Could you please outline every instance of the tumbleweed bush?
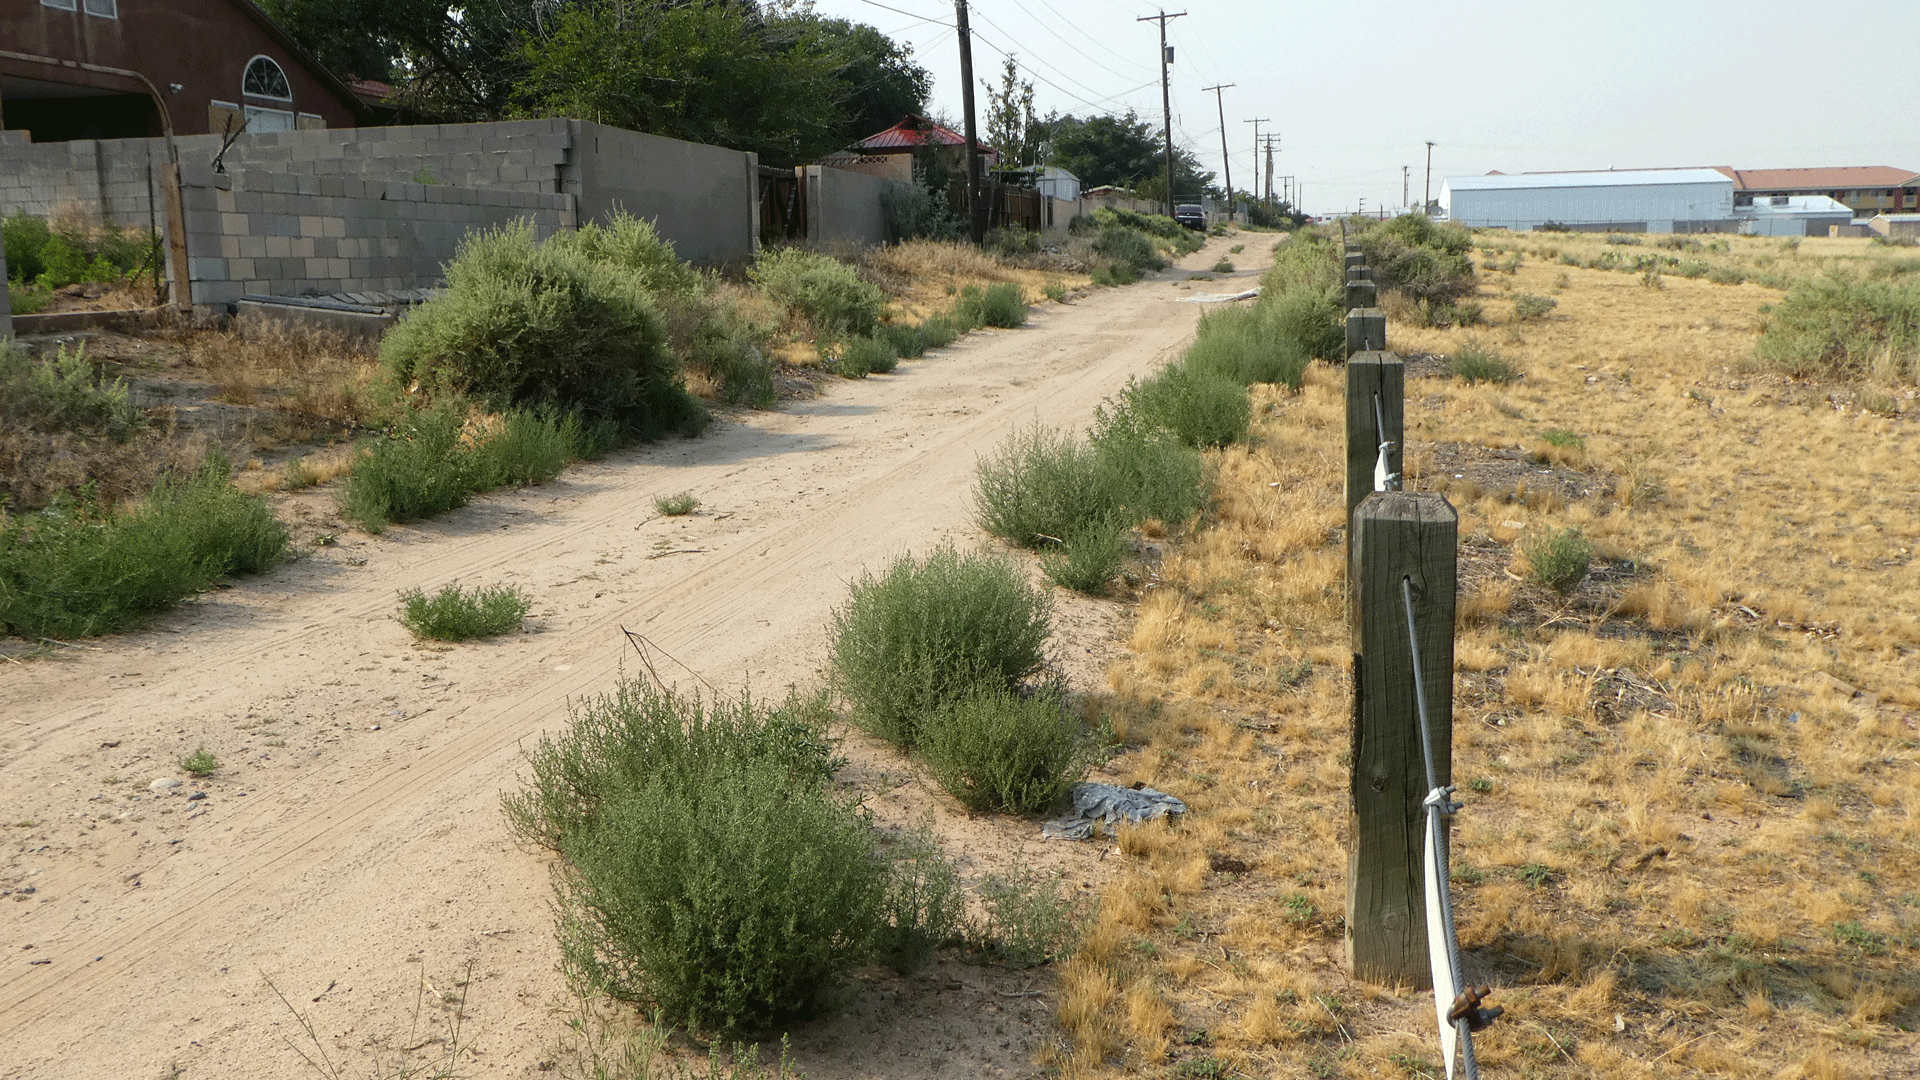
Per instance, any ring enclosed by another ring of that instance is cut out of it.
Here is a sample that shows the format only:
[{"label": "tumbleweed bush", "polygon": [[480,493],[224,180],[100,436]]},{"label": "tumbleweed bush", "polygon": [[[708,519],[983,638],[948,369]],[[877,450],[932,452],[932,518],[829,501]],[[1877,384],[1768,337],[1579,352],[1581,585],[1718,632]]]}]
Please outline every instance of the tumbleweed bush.
[{"label": "tumbleweed bush", "polygon": [[968,809],[1022,814],[1041,812],[1057,802],[1086,771],[1085,733],[1079,721],[1068,713],[1060,693],[1049,687],[1025,695],[1001,685],[982,686],[926,714],[920,722],[920,750],[936,780]]},{"label": "tumbleweed bush", "polygon": [[585,984],[619,999],[650,1005],[670,1022],[706,1031],[751,1034],[816,1011],[841,974],[872,956],[885,916],[890,867],[875,853],[873,832],[852,798],[828,784],[832,762],[818,710],[796,698],[771,709],[746,699],[707,702],[624,680],[613,694],[574,707],[567,732],[542,739],[530,756],[533,784],[504,800],[509,821],[520,838],[554,847],[565,857],[556,874],[558,930],[567,971]]},{"label": "tumbleweed bush", "polygon": [[402,593],[400,621],[418,637],[444,641],[460,641],[502,634],[519,627],[531,607],[531,598],[523,591],[512,586],[498,584],[465,589],[454,582],[430,596],[417,588]]},{"label": "tumbleweed bush", "polygon": [[1015,689],[1045,668],[1045,643],[1051,626],[1048,596],[1030,586],[1012,562],[999,555],[963,552],[942,545],[922,560],[906,554],[895,559],[883,575],[863,574],[853,585],[847,602],[834,612],[834,684],[849,705],[854,721],[876,736],[907,749],[918,743],[920,723],[929,713],[981,687]]}]

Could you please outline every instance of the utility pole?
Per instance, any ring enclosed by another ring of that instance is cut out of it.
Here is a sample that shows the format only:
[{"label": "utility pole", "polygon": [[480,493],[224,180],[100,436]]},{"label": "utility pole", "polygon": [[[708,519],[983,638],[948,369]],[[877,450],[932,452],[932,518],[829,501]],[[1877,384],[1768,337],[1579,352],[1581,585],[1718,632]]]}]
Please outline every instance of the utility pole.
[{"label": "utility pole", "polygon": [[1159,25],[1160,40],[1167,191],[1167,216],[1172,217],[1174,213],[1174,155],[1171,137],[1170,98],[1168,68],[1172,61],[1171,49],[1166,43],[1166,23],[1168,19],[1186,16],[1186,11],[1169,15],[1162,9],[1158,16],[1138,18],[1136,22],[1157,21]]},{"label": "utility pole", "polygon": [[1402,207],[1405,208],[1410,196],[1409,188],[1410,166],[1403,166],[1403,192]]},{"label": "utility pole", "polygon": [[1433,141],[1425,141],[1427,151],[1426,168],[1426,181],[1423,193],[1423,200],[1422,213],[1426,214],[1431,204],[1431,164],[1432,150],[1435,145]]},{"label": "utility pole", "polygon": [[1258,118],[1242,121],[1254,124],[1254,161],[1255,177],[1249,189],[1250,201],[1259,197],[1260,191],[1260,166],[1259,157],[1260,143],[1259,124],[1270,122],[1268,118]]},{"label": "utility pole", "polygon": [[1270,205],[1273,201],[1274,162],[1273,158],[1275,145],[1280,141],[1280,135],[1268,135],[1264,137],[1265,163],[1265,199]]},{"label": "utility pole", "polygon": [[970,239],[976,246],[982,243],[985,231],[984,208],[981,204],[980,176],[969,22],[967,0],[956,0],[956,25],[960,54],[961,76],[965,117],[964,131],[967,172],[967,200]]},{"label": "utility pole", "polygon": [[1203,92],[1210,91],[1216,93],[1216,101],[1221,124],[1223,163],[1225,171],[1226,198],[1228,210],[1228,221],[1232,223],[1234,216],[1234,203],[1231,177],[1230,156],[1228,152],[1226,130],[1224,126],[1224,115],[1222,90],[1233,87],[1237,84],[1221,84],[1213,87],[1205,88]]}]

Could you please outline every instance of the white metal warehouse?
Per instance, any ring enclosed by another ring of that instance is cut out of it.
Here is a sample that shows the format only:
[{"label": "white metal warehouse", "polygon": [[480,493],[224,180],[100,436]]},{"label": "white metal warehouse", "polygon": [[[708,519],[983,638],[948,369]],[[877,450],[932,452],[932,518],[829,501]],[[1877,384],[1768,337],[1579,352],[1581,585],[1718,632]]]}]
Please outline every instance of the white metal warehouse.
[{"label": "white metal warehouse", "polygon": [[1732,229],[1734,179],[1713,168],[1695,168],[1447,177],[1440,194],[1452,221],[1469,226],[1493,226],[1525,231],[1550,223],[1574,229],[1664,232]]}]

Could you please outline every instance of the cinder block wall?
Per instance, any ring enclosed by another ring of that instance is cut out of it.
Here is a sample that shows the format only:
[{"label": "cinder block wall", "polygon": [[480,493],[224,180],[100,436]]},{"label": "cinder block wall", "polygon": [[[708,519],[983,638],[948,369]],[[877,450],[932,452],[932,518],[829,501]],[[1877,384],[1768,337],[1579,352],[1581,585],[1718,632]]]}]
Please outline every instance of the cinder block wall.
[{"label": "cinder block wall", "polygon": [[[541,233],[609,216],[617,208],[654,221],[682,259],[709,264],[750,262],[759,246],[757,155],[563,119],[478,124],[311,130],[242,135],[226,148],[220,135],[175,138],[185,184],[190,271],[196,303],[226,303],[247,293],[292,294],[404,289],[436,283],[459,238],[468,230],[530,216]],[[0,133],[0,214],[22,210],[48,218],[67,207],[114,224],[166,228],[160,183],[169,152],[164,138],[30,144],[21,133]],[[211,169],[218,155],[226,172]]]},{"label": "cinder block wall", "polygon": [[575,196],[579,221],[604,221],[616,208],[653,221],[662,237],[672,242],[680,259],[707,264],[750,262],[759,244],[758,155],[635,132],[584,121],[567,121],[573,150],[563,171],[563,190]]},{"label": "cinder block wall", "polygon": [[186,221],[191,293],[196,306],[230,304],[247,294],[298,295],[392,291],[441,284],[444,266],[468,233],[528,218],[540,239],[576,224],[569,195],[249,170],[219,174],[201,166],[183,169],[182,198]]},{"label": "cinder block wall", "polygon": [[806,187],[809,247],[823,251],[856,250],[885,243],[891,240],[883,208],[888,189],[898,189],[905,195],[911,186],[891,179],[825,166],[803,166],[797,171]]}]

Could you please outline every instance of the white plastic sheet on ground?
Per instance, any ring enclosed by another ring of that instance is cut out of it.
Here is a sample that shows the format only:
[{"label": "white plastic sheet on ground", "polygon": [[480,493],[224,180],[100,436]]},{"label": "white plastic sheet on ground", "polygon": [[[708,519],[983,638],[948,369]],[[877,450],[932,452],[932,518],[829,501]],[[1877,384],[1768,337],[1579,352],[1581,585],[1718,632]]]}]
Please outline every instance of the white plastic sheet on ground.
[{"label": "white plastic sheet on ground", "polygon": [[1185,814],[1187,807],[1181,799],[1150,788],[1128,788],[1099,783],[1078,783],[1069,790],[1072,808],[1066,816],[1045,822],[1042,837],[1052,839],[1086,840],[1102,830],[1110,836],[1121,823],[1138,825],[1167,816]]},{"label": "white plastic sheet on ground", "polygon": [[1229,294],[1197,294],[1186,297],[1178,298],[1178,302],[1205,303],[1219,303],[1236,301],[1255,298],[1261,294],[1261,289],[1257,287],[1246,291]]}]

